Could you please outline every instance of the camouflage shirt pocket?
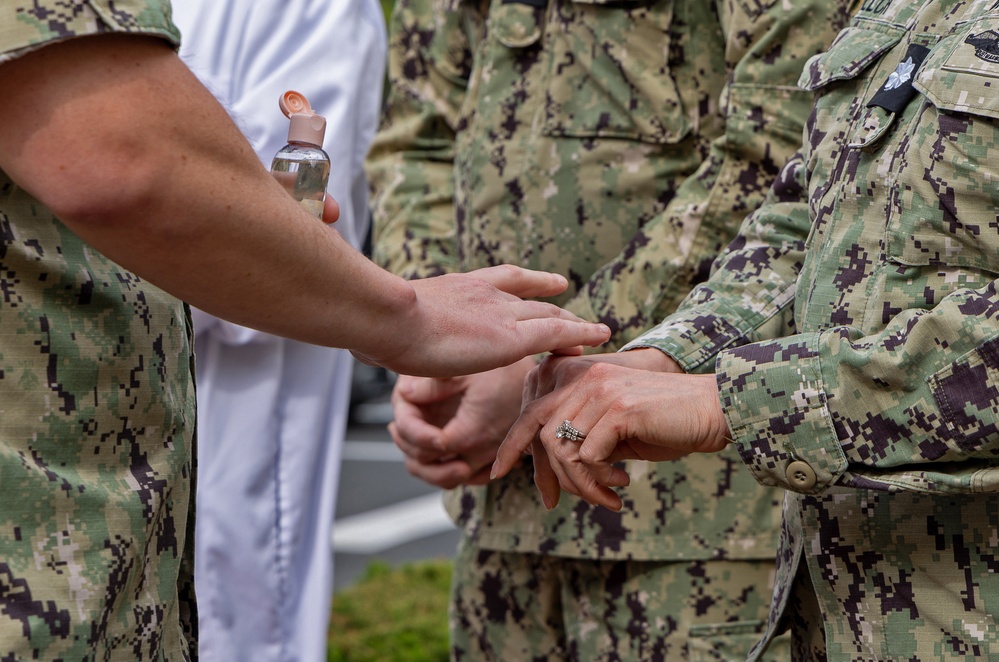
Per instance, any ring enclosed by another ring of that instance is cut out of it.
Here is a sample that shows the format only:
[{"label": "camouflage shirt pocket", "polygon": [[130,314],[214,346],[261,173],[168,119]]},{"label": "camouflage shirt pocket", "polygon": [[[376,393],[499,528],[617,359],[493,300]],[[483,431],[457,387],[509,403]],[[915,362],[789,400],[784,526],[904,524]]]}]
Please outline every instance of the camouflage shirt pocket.
[{"label": "camouflage shirt pocket", "polygon": [[963,451],[975,457],[995,458],[998,453],[995,449],[995,442],[999,434],[999,361],[999,337],[985,342],[938,373],[930,379],[931,389],[944,421]]},{"label": "camouflage shirt pocket", "polygon": [[907,149],[908,167],[901,174],[899,192],[900,222],[889,224],[886,242],[888,258],[897,263],[916,266],[937,265],[971,268],[994,274],[999,273],[999,174],[996,164],[999,145],[999,18],[991,17],[965,25],[933,47],[912,84],[928,102],[920,113],[911,132],[912,145]]},{"label": "camouflage shirt pocket", "polygon": [[871,29],[854,25],[842,30],[827,51],[811,57],[805,65],[798,83],[802,89],[814,92],[824,91],[833,82],[856,79],[867,69],[900,41],[903,35],[901,30],[893,29],[888,31]]},{"label": "camouflage shirt pocket", "polygon": [[555,0],[548,14],[547,36],[548,78],[545,93],[543,131],[550,136],[622,138],[657,144],[678,143],[692,131],[670,68],[671,35],[674,0],[643,1],[639,0]]},{"label": "camouflage shirt pocket", "polygon": [[[464,28],[466,21],[465,6],[456,0],[439,0],[433,4],[437,16],[427,52],[427,56],[433,73],[462,88],[468,85],[471,74],[473,55],[469,37]],[[407,67],[415,66],[407,63]]]}]

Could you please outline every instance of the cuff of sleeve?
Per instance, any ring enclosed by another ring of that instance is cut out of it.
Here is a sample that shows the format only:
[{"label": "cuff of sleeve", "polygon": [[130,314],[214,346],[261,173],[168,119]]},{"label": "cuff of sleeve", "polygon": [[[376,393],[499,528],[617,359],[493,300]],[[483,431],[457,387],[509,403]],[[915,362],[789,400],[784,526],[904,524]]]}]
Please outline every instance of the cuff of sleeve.
[{"label": "cuff of sleeve", "polygon": [[650,330],[624,346],[623,351],[645,347],[655,347],[673,358],[688,373],[712,373],[717,355],[726,348],[745,343],[748,333],[733,324],[730,320],[738,319],[736,315],[729,316],[714,310],[709,313],[694,312],[670,316],[668,321]]},{"label": "cuff of sleeve", "polygon": [[848,462],[830,416],[827,391],[822,377],[819,334],[800,334],[791,337],[751,344],[729,350],[717,356],[716,371],[720,400],[734,440],[744,462],[761,484],[782,487],[800,493],[817,494],[836,483],[846,470]]}]

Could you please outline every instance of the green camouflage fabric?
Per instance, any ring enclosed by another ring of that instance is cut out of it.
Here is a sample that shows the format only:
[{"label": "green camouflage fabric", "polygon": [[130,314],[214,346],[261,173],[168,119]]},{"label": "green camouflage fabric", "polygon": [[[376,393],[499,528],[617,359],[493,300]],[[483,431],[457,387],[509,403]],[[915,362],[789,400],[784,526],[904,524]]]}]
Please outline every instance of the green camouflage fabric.
[{"label": "green camouflage fabric", "polygon": [[[744,659],[767,627],[765,619],[745,617],[767,613],[774,573],[773,560],[733,561],[719,559],[685,562],[571,559],[543,554],[514,554],[481,549],[467,536],[459,540],[449,617],[452,624],[454,660],[586,660],[682,660],[727,662]],[[765,661],[789,660],[789,637],[769,648]]]},{"label": "green camouflage fabric", "polygon": [[[536,3],[441,0],[400,0],[395,6],[390,33],[389,92],[385,114],[366,165],[373,194],[375,260],[409,279],[508,262],[563,273],[570,281],[569,292],[553,301],[612,326],[619,346],[671,310],[695,283],[706,278],[712,260],[763,196],[785,160],[798,149],[812,96],[796,86],[807,58],[824,50],[851,16],[849,0],[736,1],[680,0],[595,2],[564,0]],[[669,465],[633,464],[631,486],[620,491],[626,507],[618,514],[566,496],[550,514],[540,501],[529,464],[485,488],[463,488],[447,494],[448,509],[481,550],[583,559],[688,562],[718,559],[773,562],[782,490],[761,488],[740,470],[736,449]],[[664,620],[682,612],[674,598],[622,595],[619,609],[633,596]],[[738,620],[763,619],[764,606],[746,605]],[[716,590],[735,596],[744,586],[732,583]],[[480,589],[488,602],[487,587],[470,584],[465,598]]]},{"label": "green camouflage fabric", "polygon": [[803,147],[778,178],[764,207],[748,220],[709,282],[695,290],[679,312],[631,346],[658,346],[694,370],[717,370],[722,402],[744,463],[761,483],[793,489],[786,500],[771,629],[784,616],[797,636],[799,659],[981,660],[999,651],[999,594],[995,550],[999,533],[999,319],[999,188],[996,184],[999,139],[999,3],[994,0],[868,0],[826,54],[811,59],[800,82],[817,95]]},{"label": "green camouflage fabric", "polygon": [[[660,263],[692,260],[699,265],[672,275],[688,288],[707,265],[723,235],[732,237],[747,210],[758,204],[783,161],[797,149],[811,96],[795,87],[807,57],[823,50],[849,18],[849,2],[828,0],[783,2],[552,2],[542,7],[500,1],[400,0],[393,15],[390,42],[390,91],[383,121],[367,163],[374,196],[375,258],[392,270],[410,278],[507,262],[567,274],[571,291],[556,301],[564,304],[602,266],[618,258],[637,234],[659,222],[675,228],[685,237],[655,241]],[[622,495],[627,507],[618,515],[567,497],[549,514],[537,495],[529,465],[485,489],[464,489],[451,497],[453,513],[476,532],[483,548],[584,558],[666,560],[771,558],[776,544],[780,490],[763,490],[735,468],[740,461],[734,450],[673,465],[641,465]]]},{"label": "green camouflage fabric", "polygon": [[51,42],[79,36],[108,33],[138,33],[156,35],[164,38],[176,46],[180,39],[179,30],[172,24],[169,0],[42,0],[38,1],[20,0],[5,0],[0,10],[0,42],[3,46],[0,62],[10,60]]},{"label": "green camouflage fabric", "polygon": [[[193,528],[195,400],[189,315],[182,303],[112,263],[74,235],[41,204],[0,171],[0,505],[0,660],[178,661],[195,659],[193,581]],[[169,27],[168,5],[155,2],[36,2],[5,2],[0,12],[0,61],[59,39],[121,30],[167,36],[176,44],[177,32]]]}]

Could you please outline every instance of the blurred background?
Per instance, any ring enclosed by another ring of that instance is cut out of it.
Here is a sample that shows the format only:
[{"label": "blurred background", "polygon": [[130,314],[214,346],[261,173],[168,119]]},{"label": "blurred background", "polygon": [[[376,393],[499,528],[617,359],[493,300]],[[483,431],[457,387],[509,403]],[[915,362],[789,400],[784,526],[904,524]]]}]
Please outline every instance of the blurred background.
[{"label": "blurred background", "polygon": [[350,422],[345,439],[333,542],[335,557],[334,591],[353,584],[375,560],[394,565],[409,561],[451,557],[458,539],[457,531],[443,509],[441,491],[409,475],[404,466],[402,454],[391,440],[386,427],[391,420],[390,395],[395,376],[386,370],[355,363]]},{"label": "blurred background", "polygon": [[328,662],[449,662],[447,616],[451,563],[459,533],[443,510],[441,491],[408,475],[402,457],[385,428],[391,419],[390,396],[395,376],[385,370],[355,363],[352,391],[350,421],[345,438],[332,545],[334,553],[334,593],[328,641]]},{"label": "blurred background", "polygon": [[[368,366],[355,361],[351,393],[350,416],[343,451],[332,544],[334,555],[334,594],[329,634],[328,662],[449,662],[447,617],[451,564],[459,533],[443,509],[442,492],[408,474],[402,455],[390,438],[387,427],[392,418],[390,399],[396,375],[384,369]],[[387,22],[395,0],[380,0]],[[370,231],[362,251],[371,256]]]}]

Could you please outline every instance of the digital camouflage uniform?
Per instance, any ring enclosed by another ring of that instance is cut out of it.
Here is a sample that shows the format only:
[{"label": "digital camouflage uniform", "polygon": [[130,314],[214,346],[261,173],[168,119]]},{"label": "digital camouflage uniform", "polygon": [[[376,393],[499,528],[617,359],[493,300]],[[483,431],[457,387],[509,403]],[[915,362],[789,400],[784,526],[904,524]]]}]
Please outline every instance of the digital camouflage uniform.
[{"label": "digital camouflage uniform", "polygon": [[[60,223],[45,207],[0,172],[0,578],[0,660],[184,660],[195,659],[193,585],[193,463],[194,395],[189,318],[183,304],[104,258]],[[151,34],[176,45],[180,36],[170,22],[169,4],[154,0],[71,2],[64,0],[5,0],[0,8],[0,64],[47,44],[76,36],[115,32]],[[0,90],[5,103],[16,102]]]},{"label": "digital camouflage uniform", "polygon": [[996,0],[869,0],[826,53],[808,62],[801,84],[817,94],[801,153],[785,166],[764,207],[748,220],[709,283],[696,289],[681,311],[634,345],[661,347],[691,370],[717,370],[722,403],[744,464],[762,484],[788,487],[770,631],[782,618],[791,625],[798,660],[979,660],[999,657],[999,298],[999,5]]},{"label": "digital camouflage uniform", "polygon": [[[483,2],[451,0],[399,0],[392,20],[390,46],[390,93],[385,116],[367,164],[374,195],[375,260],[411,279],[507,262],[562,273],[571,281],[568,293],[554,301],[612,326],[617,347],[672,310],[695,282],[705,279],[712,260],[758,203],[785,160],[798,148],[812,95],[795,87],[806,58],[825,49],[850,16],[848,0],[718,0]],[[566,496],[550,514],[540,502],[529,464],[485,488],[465,488],[448,494],[449,510],[465,531],[455,564],[452,634],[457,659],[679,659],[688,653],[687,628],[696,627],[689,650],[691,659],[743,657],[765,626],[782,491],[761,488],[744,472],[735,449],[671,464],[635,466],[620,514]]]}]

